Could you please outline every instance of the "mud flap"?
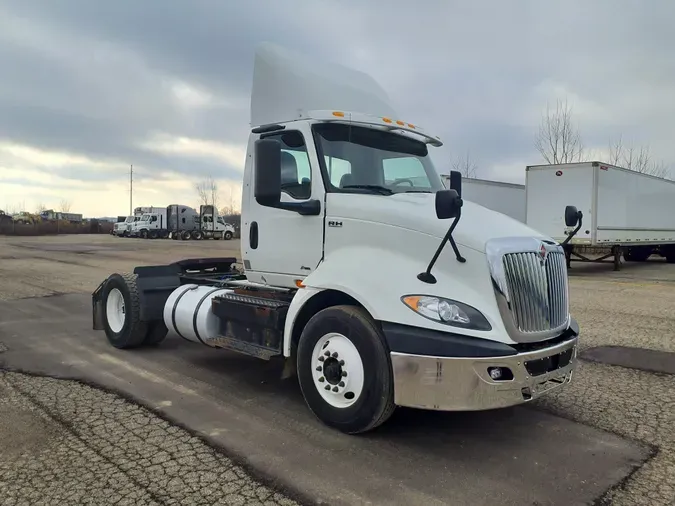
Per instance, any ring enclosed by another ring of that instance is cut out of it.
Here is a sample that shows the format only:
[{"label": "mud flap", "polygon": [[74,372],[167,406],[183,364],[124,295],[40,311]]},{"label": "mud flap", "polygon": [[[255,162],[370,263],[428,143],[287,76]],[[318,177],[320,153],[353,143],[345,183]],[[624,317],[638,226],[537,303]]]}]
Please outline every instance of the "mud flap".
[{"label": "mud flap", "polygon": [[104,330],[103,319],[103,311],[102,290],[108,280],[107,277],[96,289],[92,294],[92,320],[94,330]]}]

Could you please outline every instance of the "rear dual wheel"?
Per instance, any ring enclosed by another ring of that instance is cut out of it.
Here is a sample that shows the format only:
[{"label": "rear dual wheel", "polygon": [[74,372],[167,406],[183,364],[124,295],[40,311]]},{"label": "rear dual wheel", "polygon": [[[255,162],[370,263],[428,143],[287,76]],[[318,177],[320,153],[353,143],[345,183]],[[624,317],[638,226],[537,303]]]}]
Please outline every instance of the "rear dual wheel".
[{"label": "rear dual wheel", "polygon": [[311,411],[325,424],[349,434],[354,434],[372,430],[386,421],[395,410],[393,376],[388,349],[383,335],[370,315],[361,308],[353,306],[336,306],[319,311],[306,325],[299,340],[297,354],[297,370],[302,393]]},{"label": "rear dual wheel", "polygon": [[166,336],[168,331],[163,321],[149,322],[140,321],[140,299],[135,274],[125,273],[123,274],[114,274],[108,278],[102,293],[104,331],[108,340],[114,347],[122,349],[133,348],[141,346],[159,344]]}]

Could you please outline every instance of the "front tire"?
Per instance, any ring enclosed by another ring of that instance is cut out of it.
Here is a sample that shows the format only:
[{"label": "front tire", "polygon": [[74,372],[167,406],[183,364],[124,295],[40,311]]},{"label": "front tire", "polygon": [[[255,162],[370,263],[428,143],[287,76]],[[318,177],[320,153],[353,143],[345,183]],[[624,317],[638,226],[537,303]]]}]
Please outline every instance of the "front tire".
[{"label": "front tire", "polygon": [[225,241],[226,240],[231,240],[233,236],[233,233],[230,231],[226,231],[224,234]]},{"label": "front tire", "polygon": [[370,315],[361,308],[353,306],[336,306],[320,311],[310,319],[303,331],[298,344],[297,367],[300,386],[304,397],[311,411],[325,424],[348,434],[362,433],[373,429],[385,422],[395,410],[393,376],[389,352],[383,335]]}]

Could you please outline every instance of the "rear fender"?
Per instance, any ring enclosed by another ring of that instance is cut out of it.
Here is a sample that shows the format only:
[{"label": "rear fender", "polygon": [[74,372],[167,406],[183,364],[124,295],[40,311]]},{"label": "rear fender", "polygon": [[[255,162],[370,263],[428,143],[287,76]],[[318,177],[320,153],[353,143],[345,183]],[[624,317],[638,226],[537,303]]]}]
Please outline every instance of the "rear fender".
[{"label": "rear fender", "polygon": [[[146,322],[163,320],[163,312],[166,301],[171,293],[183,284],[182,275],[192,272],[197,272],[211,269],[213,273],[220,274],[232,272],[232,265],[236,262],[236,258],[209,258],[187,259],[166,265],[136,267],[133,272],[137,277],[136,282],[140,304],[140,320]],[[108,277],[96,289],[92,295],[92,317],[94,330],[103,330],[103,293]]]},{"label": "rear fender", "polygon": [[109,279],[107,277],[96,289],[92,294],[92,322],[94,330],[104,330],[103,321],[103,313],[102,292],[103,288]]}]

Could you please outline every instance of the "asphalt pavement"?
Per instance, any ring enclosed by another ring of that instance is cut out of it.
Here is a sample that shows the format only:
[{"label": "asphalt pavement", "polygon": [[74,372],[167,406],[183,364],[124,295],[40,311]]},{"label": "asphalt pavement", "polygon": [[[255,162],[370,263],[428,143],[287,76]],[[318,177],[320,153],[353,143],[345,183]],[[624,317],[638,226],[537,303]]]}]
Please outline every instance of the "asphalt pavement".
[{"label": "asphalt pavement", "polygon": [[8,350],[0,355],[3,368],[89,382],[117,391],[184,427],[284,489],[310,500],[333,504],[516,504],[589,504],[636,469],[652,453],[649,448],[592,427],[526,407],[479,413],[433,413],[403,409],[379,431],[363,436],[345,436],[322,425],[305,406],[295,379],[280,381],[281,366],[170,338],[156,348],[122,352],[109,346],[102,332],[91,331],[91,298],[83,293],[10,301],[0,306],[0,339]]}]

